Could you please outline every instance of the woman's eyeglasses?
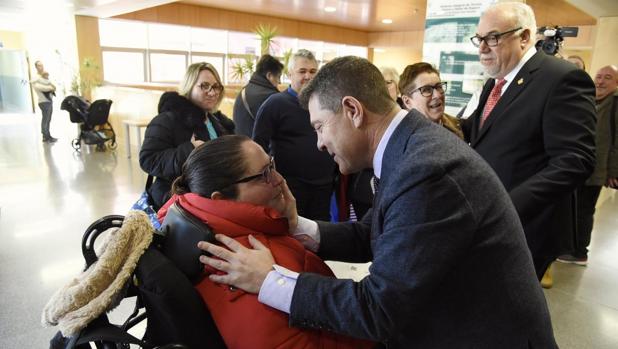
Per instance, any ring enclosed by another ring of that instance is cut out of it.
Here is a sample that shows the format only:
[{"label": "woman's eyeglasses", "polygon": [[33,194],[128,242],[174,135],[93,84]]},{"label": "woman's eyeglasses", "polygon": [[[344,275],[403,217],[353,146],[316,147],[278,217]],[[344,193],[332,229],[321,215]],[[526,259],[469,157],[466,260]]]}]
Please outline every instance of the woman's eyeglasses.
[{"label": "woman's eyeglasses", "polygon": [[274,172],[276,169],[275,162],[273,157],[270,157],[270,162],[268,166],[266,166],[262,172],[258,174],[246,177],[243,178],[232,183],[232,184],[236,184],[248,182],[256,179],[261,178],[265,181],[264,182],[269,184],[273,182],[274,176]]},{"label": "woman's eyeglasses", "polygon": [[212,91],[216,91],[214,92],[219,93],[223,90],[223,86],[217,83],[213,84],[211,84],[207,82],[204,82],[198,85],[202,91],[206,93],[210,93]]},{"label": "woman's eyeglasses", "polygon": [[445,91],[447,87],[447,82],[441,82],[434,85],[428,85],[422,86],[416,89],[413,90],[409,93],[410,97],[413,93],[418,91],[421,95],[425,97],[429,97],[433,95],[433,91],[436,90],[440,93],[443,94]]}]

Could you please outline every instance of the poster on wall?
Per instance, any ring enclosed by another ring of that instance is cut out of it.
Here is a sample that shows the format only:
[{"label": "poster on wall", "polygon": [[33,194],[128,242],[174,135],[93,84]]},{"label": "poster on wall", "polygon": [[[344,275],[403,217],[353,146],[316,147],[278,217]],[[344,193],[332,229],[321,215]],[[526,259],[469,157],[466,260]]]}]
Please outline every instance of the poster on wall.
[{"label": "poster on wall", "polygon": [[[479,61],[477,48],[472,45],[469,38],[475,35],[478,22],[481,12],[497,0],[428,0],[427,5],[427,13],[423,49],[423,61],[433,64],[440,72],[442,81],[448,81],[448,88],[446,92],[446,114],[457,115],[476,94],[480,93],[485,80],[483,68]],[[467,110],[468,113],[474,110]]]}]

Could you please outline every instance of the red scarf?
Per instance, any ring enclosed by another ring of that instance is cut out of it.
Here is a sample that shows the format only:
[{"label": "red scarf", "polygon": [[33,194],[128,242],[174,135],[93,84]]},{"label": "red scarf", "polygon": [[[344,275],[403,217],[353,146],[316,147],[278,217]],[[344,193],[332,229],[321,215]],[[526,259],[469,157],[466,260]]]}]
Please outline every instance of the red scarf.
[{"label": "red scarf", "polygon": [[267,235],[287,235],[289,228],[287,218],[282,216],[279,212],[271,208],[247,203],[228,200],[214,200],[208,199],[193,193],[189,193],[181,195],[175,195],[158,211],[158,219],[162,222],[166,216],[168,208],[175,202],[195,216],[208,224],[215,233],[219,234],[223,234],[232,238],[252,234],[261,233]]}]

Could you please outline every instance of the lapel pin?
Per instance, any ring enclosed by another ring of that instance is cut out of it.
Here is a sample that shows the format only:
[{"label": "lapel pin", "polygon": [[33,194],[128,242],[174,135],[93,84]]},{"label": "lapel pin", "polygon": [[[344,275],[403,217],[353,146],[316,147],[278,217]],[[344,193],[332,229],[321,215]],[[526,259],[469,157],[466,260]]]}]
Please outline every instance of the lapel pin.
[{"label": "lapel pin", "polygon": [[520,78],[517,82],[518,86],[519,85],[523,84],[524,81],[523,78]]}]

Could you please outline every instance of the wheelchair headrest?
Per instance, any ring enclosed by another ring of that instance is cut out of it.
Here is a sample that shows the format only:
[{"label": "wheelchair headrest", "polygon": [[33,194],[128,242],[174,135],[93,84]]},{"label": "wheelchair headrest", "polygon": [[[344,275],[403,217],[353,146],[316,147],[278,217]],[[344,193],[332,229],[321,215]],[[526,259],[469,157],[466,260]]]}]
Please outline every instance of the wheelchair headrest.
[{"label": "wheelchair headrest", "polygon": [[199,260],[199,256],[205,253],[197,247],[197,242],[202,241],[215,242],[214,234],[206,224],[176,203],[169,207],[160,231],[166,236],[161,246],[162,253],[169,259],[193,282],[202,274],[203,266]]}]

